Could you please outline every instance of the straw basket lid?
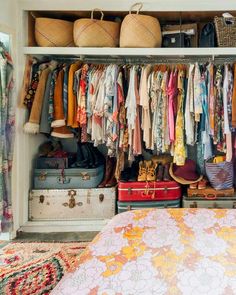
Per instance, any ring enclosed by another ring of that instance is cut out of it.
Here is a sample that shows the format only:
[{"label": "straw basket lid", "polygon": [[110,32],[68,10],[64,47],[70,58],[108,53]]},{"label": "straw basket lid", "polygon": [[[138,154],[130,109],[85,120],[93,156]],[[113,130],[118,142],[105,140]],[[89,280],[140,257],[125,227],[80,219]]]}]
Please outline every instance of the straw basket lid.
[{"label": "straw basket lid", "polygon": [[[140,15],[139,13],[143,6],[142,2],[133,4],[130,9],[128,15],[126,15],[122,23],[120,37],[120,47],[161,47],[162,37],[161,30],[159,21],[155,17],[147,15]],[[137,7],[136,14],[132,13],[135,9]]]},{"label": "straw basket lid", "polygon": [[[91,11],[91,18],[84,18],[77,20],[74,24],[74,41],[76,46],[83,47],[115,47],[119,45],[119,40],[120,24],[117,22],[103,20],[105,14],[98,8],[96,8]],[[101,14],[100,19],[94,19],[94,12],[98,10]]]},{"label": "straw basket lid", "polygon": [[35,19],[35,38],[38,45],[38,46],[47,47],[69,47],[74,46],[73,37],[73,22],[57,19],[42,17],[35,17],[32,13],[32,15]]}]

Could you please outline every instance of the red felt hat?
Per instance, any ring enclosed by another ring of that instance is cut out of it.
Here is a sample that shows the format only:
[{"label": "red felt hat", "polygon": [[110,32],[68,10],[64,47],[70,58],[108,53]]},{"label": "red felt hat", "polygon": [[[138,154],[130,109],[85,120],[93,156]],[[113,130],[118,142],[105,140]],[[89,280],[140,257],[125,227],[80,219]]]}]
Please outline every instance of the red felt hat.
[{"label": "red felt hat", "polygon": [[185,185],[197,182],[201,180],[203,176],[204,175],[200,175],[197,173],[196,164],[193,160],[187,159],[189,160],[186,160],[184,165],[183,166],[179,166],[173,163],[171,164],[169,172],[171,176],[175,181]]}]

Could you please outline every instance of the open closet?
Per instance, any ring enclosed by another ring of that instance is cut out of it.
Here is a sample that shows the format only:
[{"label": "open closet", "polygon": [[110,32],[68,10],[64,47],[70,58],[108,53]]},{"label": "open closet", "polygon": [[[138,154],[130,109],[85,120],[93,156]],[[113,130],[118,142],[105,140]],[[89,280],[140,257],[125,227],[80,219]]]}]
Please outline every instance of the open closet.
[{"label": "open closet", "polygon": [[[113,65],[117,71],[132,67],[138,72],[142,65],[150,65],[154,74],[159,71],[159,67],[167,65],[171,68],[181,70],[181,65],[185,65],[184,72],[189,74],[192,64],[198,63],[206,67],[212,64],[233,64],[236,60],[236,47],[218,47],[217,42],[210,47],[205,43],[199,46],[200,35],[205,25],[214,22],[214,17],[221,17],[226,12],[236,17],[236,1],[178,1],[178,6],[175,1],[157,1],[151,0],[143,2],[140,14],[154,17],[159,21],[161,30],[166,32],[162,36],[165,41],[165,47],[160,46],[155,48],[147,47],[143,44],[134,48],[122,47],[76,47],[75,45],[66,47],[56,46],[38,46],[39,39],[36,24],[40,18],[62,20],[72,23],[79,19],[91,19],[91,12],[98,7],[104,14],[104,20],[116,22],[120,24],[129,13],[130,7],[135,3],[131,1],[88,1],[72,0],[48,1],[18,0],[17,5],[17,29],[16,66],[18,102],[16,113],[16,126],[17,132],[16,136],[14,170],[14,196],[15,204],[14,208],[17,219],[15,230],[26,232],[62,232],[85,231],[99,231],[112,216],[105,214],[97,218],[75,215],[70,218],[63,217],[63,211],[56,209],[58,204],[47,204],[47,192],[39,195],[33,191],[33,184],[34,172],[39,148],[48,138],[38,132],[28,132],[24,126],[26,122],[30,122],[30,113],[26,106],[22,107],[22,82],[25,75],[25,68],[30,59],[39,63],[56,61],[60,65],[60,69],[72,64],[79,64],[76,70],[84,71],[86,64],[94,64],[94,69],[98,69],[100,65],[105,65],[104,70],[105,76],[108,67]],[[116,187],[108,188],[104,186],[103,190],[98,192],[98,203],[93,206],[98,208],[99,204],[106,202],[115,215],[116,205]],[[88,197],[83,200],[76,199],[74,188],[66,193],[61,209],[66,210],[73,207],[78,208],[83,205],[78,202],[90,205]],[[61,140],[64,147],[71,153],[77,153],[78,135],[83,143],[82,135],[76,134],[72,140],[66,139]],[[101,153],[117,157],[116,148],[109,150],[108,140],[104,146],[99,146],[99,140],[92,132],[93,140]],[[170,149],[158,149],[158,142],[153,149],[147,142],[145,150],[146,156],[158,154],[152,151],[157,149],[160,153],[167,153]],[[54,206],[51,218],[43,218],[43,211],[36,211],[43,204],[49,209]],[[36,194],[37,198],[34,205],[34,209],[29,209],[29,203]],[[99,18],[99,12],[94,11],[93,18]],[[182,35],[178,31],[190,32],[186,40],[186,34]],[[48,36],[41,36],[41,41],[45,43]],[[54,34],[61,34],[58,25]],[[37,220],[31,217],[41,213]],[[174,36],[167,34],[170,30],[174,32]],[[118,126],[113,125],[113,131]],[[144,127],[142,132],[148,131]],[[59,116],[57,120],[64,119]],[[63,30],[60,37],[63,38]],[[126,82],[124,77],[122,84]],[[89,206],[84,210],[90,210]],[[152,68],[156,65],[158,69]],[[56,197],[58,192],[54,191]],[[179,130],[184,126],[180,125]],[[43,174],[36,177],[43,177]],[[147,138],[151,135],[146,134]]]}]

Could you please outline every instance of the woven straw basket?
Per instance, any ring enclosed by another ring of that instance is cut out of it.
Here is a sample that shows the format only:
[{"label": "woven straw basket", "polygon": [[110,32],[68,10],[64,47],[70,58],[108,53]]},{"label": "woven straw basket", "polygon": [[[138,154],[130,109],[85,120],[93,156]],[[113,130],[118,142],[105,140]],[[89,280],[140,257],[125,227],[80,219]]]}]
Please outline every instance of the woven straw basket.
[{"label": "woven straw basket", "polygon": [[[150,47],[150,48],[157,47],[161,47],[162,37],[160,25],[159,21],[155,18],[151,16],[143,15],[139,15],[139,12],[142,7],[142,3],[135,3],[131,8],[128,15],[124,18],[121,26],[120,41],[120,47],[143,47],[141,48]],[[131,13],[135,6],[139,6],[136,14]]]},{"label": "woven straw basket", "polygon": [[236,47],[236,17],[224,18],[226,17],[215,17],[214,20],[215,25],[216,29],[217,37],[217,42],[219,47]]},{"label": "woven straw basket", "polygon": [[[120,24],[116,22],[106,21],[103,20],[104,14],[100,9],[94,9],[91,13],[91,19],[81,19],[77,20],[74,24],[74,41],[77,47],[117,47],[119,44],[119,40]],[[94,19],[93,16],[94,11],[101,11],[101,19],[99,20]]]},{"label": "woven straw basket", "polygon": [[35,18],[35,38],[38,46],[47,47],[67,47],[74,46],[73,37],[73,22],[66,21],[58,19],[44,18],[38,17],[40,18]]}]

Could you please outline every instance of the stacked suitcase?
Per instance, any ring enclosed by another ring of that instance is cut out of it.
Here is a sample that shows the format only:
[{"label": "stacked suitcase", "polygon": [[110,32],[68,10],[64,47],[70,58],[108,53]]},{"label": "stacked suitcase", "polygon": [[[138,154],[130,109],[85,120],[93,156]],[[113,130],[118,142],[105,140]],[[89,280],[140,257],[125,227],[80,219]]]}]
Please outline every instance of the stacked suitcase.
[{"label": "stacked suitcase", "polygon": [[93,168],[70,168],[70,158],[56,158],[38,157],[36,163],[36,169],[34,169],[33,182],[33,188],[30,192],[29,197],[29,221],[60,221],[98,219],[110,219],[116,214],[116,187],[97,188],[103,179],[104,173],[104,164]]},{"label": "stacked suitcase", "polygon": [[181,187],[177,182],[173,181],[166,181],[144,182],[121,182],[121,180],[118,184],[118,203],[117,201],[118,213],[120,213],[128,210],[132,210],[144,208],[166,208],[170,207],[172,208],[176,208],[180,207],[181,199]]},{"label": "stacked suitcase", "polygon": [[217,208],[219,209],[224,208],[228,208],[235,209],[236,207],[236,197],[234,193],[234,189],[216,190],[211,187],[207,187],[206,189],[191,189],[189,188],[187,192],[187,196],[183,196],[183,207],[186,208]]}]

